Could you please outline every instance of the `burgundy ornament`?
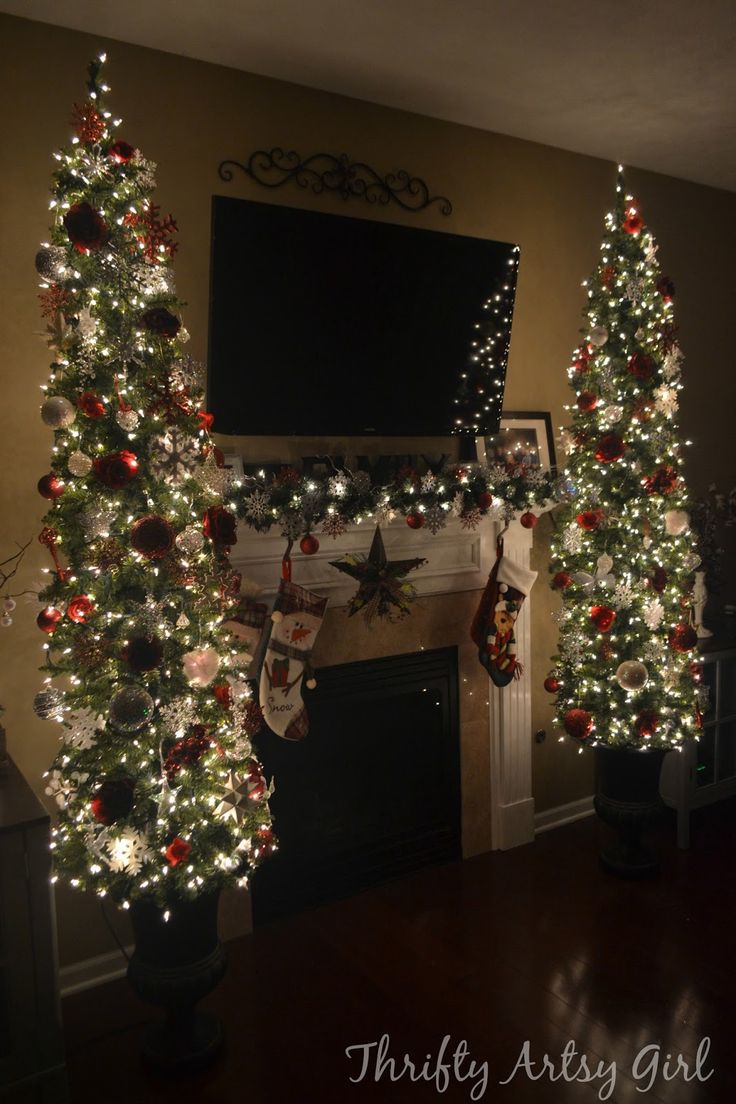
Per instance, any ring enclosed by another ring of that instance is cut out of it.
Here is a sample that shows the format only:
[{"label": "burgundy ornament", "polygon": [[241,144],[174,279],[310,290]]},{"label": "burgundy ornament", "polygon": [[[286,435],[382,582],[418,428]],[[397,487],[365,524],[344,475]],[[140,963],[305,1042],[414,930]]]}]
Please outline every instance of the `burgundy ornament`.
[{"label": "burgundy ornament", "polygon": [[590,713],[586,710],[578,708],[574,708],[567,711],[564,716],[563,721],[564,728],[569,735],[578,739],[585,739],[590,733],[593,727],[593,719]]},{"label": "burgundy ornament", "polygon": [[64,216],[63,222],[70,240],[77,251],[81,253],[96,252],[104,246],[109,237],[109,230],[101,215],[86,202],[72,205]]},{"label": "burgundy ornament", "polygon": [[308,555],[313,555],[320,549],[319,540],[313,534],[308,533],[300,540],[300,549],[303,554]]},{"label": "burgundy ornament", "polygon": [[654,709],[644,709],[639,714],[634,725],[639,736],[644,737],[652,736],[656,731],[659,721],[659,715]]},{"label": "burgundy ornament", "polygon": [[411,512],[406,517],[406,522],[409,527],[414,530],[419,530],[424,526],[425,522],[424,516],[418,512]]},{"label": "burgundy ornament", "polygon": [[154,635],[133,637],[129,640],[122,653],[122,657],[136,673],[144,673],[155,669],[163,662],[164,650],[162,641]]},{"label": "burgundy ornament", "polygon": [[577,405],[580,411],[584,413],[590,413],[598,406],[598,397],[591,391],[586,390],[581,392],[577,398]]},{"label": "burgundy ornament", "polygon": [[673,627],[668,636],[668,641],[673,650],[681,653],[685,653],[692,650],[696,647],[698,640],[696,629],[691,625],[684,623],[679,623]]},{"label": "burgundy ornament", "polygon": [[99,787],[92,798],[90,804],[94,818],[103,825],[111,825],[129,815],[133,807],[135,784],[132,779],[122,779],[118,780],[106,780]]},{"label": "burgundy ornament", "polygon": [[553,577],[551,583],[551,588],[558,590],[564,590],[572,584],[572,577],[567,571],[558,571]]},{"label": "burgundy ornament", "polygon": [[50,635],[54,633],[63,616],[60,610],[53,607],[47,606],[37,614],[37,626],[44,632]]},{"label": "burgundy ornament", "polygon": [[546,692],[553,693],[557,693],[560,687],[560,682],[555,676],[550,676],[545,679],[543,685]]},{"label": "burgundy ornament", "polygon": [[166,555],[174,545],[175,533],[172,525],[164,518],[158,515],[147,515],[134,522],[131,531],[131,545],[135,551],[149,559],[159,559]]},{"label": "burgundy ornament", "polygon": [[230,547],[237,542],[237,520],[234,514],[225,507],[220,505],[209,507],[203,516],[203,530],[206,536],[219,546]]},{"label": "burgundy ornament", "polygon": [[659,494],[665,496],[672,493],[677,487],[679,480],[676,470],[670,466],[662,465],[643,480],[643,484],[647,493],[651,495]]},{"label": "burgundy ornament", "polygon": [[204,725],[194,725],[186,736],[174,743],[168,751],[164,763],[164,768],[169,784],[173,784],[181,770],[192,767],[197,765],[201,758],[212,746],[212,742]]},{"label": "burgundy ornament", "polygon": [[124,141],[120,140],[112,144],[108,150],[108,154],[117,164],[125,164],[132,160],[136,152],[136,148]]},{"label": "burgundy ornament", "polygon": [[591,619],[600,632],[608,632],[611,628],[616,618],[616,612],[612,609],[604,605],[597,605],[590,608],[590,615]]},{"label": "burgundy ornament", "polygon": [[68,617],[76,623],[81,624],[85,622],[95,609],[95,605],[87,595],[83,594],[79,594],[72,597],[68,603],[66,612]]},{"label": "burgundy ornament", "polygon": [[96,476],[104,485],[112,489],[119,489],[126,485],[138,474],[139,467],[136,454],[126,449],[118,452],[112,453],[94,460],[93,467]]},{"label": "burgundy ornament", "polygon": [[538,523],[538,518],[532,511],[527,511],[522,514],[519,520],[522,527],[530,530],[535,528]]},{"label": "burgundy ornament", "polygon": [[54,501],[62,495],[65,489],[65,485],[62,479],[56,473],[52,472],[40,478],[36,486],[40,495],[49,501]]},{"label": "burgundy ornament", "polygon": [[625,451],[626,446],[617,434],[612,433],[604,435],[599,441],[595,453],[595,457],[599,462],[608,464],[614,462],[622,457]]},{"label": "burgundy ornament", "polygon": [[489,509],[493,502],[493,496],[488,490],[480,492],[478,496],[478,507],[485,511]]},{"label": "burgundy ornament", "polygon": [[141,315],[141,323],[150,332],[164,338],[169,339],[175,338],[181,327],[181,321],[165,307],[160,306],[151,308]]},{"label": "burgundy ornament", "polygon": [[91,418],[98,418],[104,415],[106,409],[104,404],[100,398],[91,391],[86,391],[79,396],[77,403],[78,406],[84,415]]},{"label": "burgundy ornament", "polygon": [[628,363],[627,367],[627,371],[639,381],[644,381],[648,380],[654,375],[656,368],[653,358],[648,354],[642,351],[638,351],[633,354]]}]

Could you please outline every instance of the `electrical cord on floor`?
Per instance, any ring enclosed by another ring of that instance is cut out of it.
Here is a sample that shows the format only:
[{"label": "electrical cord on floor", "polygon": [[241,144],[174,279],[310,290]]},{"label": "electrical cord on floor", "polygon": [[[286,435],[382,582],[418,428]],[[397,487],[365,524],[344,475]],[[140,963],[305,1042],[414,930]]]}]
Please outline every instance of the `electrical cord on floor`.
[{"label": "electrical cord on floor", "polygon": [[103,898],[100,903],[103,918],[108,929],[124,958],[129,962],[130,960],[130,956],[117,934],[107,913],[105,900]]}]

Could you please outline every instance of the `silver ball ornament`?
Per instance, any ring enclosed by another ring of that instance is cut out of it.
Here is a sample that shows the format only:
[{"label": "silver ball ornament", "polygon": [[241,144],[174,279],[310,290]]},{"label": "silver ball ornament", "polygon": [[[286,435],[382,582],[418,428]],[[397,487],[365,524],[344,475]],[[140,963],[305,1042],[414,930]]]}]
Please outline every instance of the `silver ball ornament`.
[{"label": "silver ball ornament", "polygon": [[153,717],[155,706],[154,700],[144,688],[133,685],[120,688],[111,698],[109,708],[109,719],[114,728],[125,734],[132,734],[143,728]]},{"label": "silver ball ornament", "polygon": [[45,279],[53,282],[57,282],[69,274],[66,263],[66,251],[60,246],[45,246],[38,251],[35,258],[35,266],[37,273]]},{"label": "silver ball ornament", "polygon": [[14,598],[9,596],[3,600],[3,610],[8,613],[12,613],[15,609],[17,604]]},{"label": "silver ball ornament", "polygon": [[45,399],[41,407],[41,417],[44,424],[53,429],[59,429],[69,427],[76,419],[76,410],[72,403],[64,396],[51,396]]},{"label": "silver ball ornament", "polygon": [[598,348],[600,348],[607,343],[609,335],[607,327],[601,325],[597,325],[592,328],[589,337],[589,343]]},{"label": "silver ball ornament", "polygon": [[34,697],[33,706],[34,711],[39,718],[46,720],[60,721],[62,719],[65,696],[64,692],[56,688],[50,687],[38,692]]},{"label": "silver ball ornament", "polygon": [[140,419],[138,413],[134,410],[118,410],[115,416],[117,424],[126,432],[132,432],[137,428]]},{"label": "silver ball ornament", "polygon": [[639,661],[633,660],[629,660],[621,663],[615,672],[615,676],[620,686],[627,691],[636,691],[640,690],[647,684],[649,676],[647,667]]},{"label": "silver ball ornament", "polygon": [[82,477],[86,476],[92,469],[93,463],[92,459],[86,454],[80,450],[76,450],[75,452],[71,453],[68,459],[67,466],[69,471],[73,476]]}]

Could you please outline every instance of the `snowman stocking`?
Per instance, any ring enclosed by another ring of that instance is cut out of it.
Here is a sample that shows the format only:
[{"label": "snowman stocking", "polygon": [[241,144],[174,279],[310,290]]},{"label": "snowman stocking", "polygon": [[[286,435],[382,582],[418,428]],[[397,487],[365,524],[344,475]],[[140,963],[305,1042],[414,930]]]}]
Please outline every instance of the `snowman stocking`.
[{"label": "snowman stocking", "polygon": [[266,724],[276,734],[290,740],[301,740],[308,734],[309,722],[302,696],[302,682],[309,688],[316,686],[310,662],[313,644],[323,620],[327,599],[310,592],[282,577],[272,613],[273,628],[268,643],[261,673],[259,699]]},{"label": "snowman stocking", "polygon": [[479,651],[480,662],[486,669],[495,685],[503,687],[522,675],[522,666],[517,657],[515,631],[515,624],[524,601],[537,577],[537,573],[513,562],[503,555],[503,542],[498,542],[497,557],[471,627],[471,636]]}]

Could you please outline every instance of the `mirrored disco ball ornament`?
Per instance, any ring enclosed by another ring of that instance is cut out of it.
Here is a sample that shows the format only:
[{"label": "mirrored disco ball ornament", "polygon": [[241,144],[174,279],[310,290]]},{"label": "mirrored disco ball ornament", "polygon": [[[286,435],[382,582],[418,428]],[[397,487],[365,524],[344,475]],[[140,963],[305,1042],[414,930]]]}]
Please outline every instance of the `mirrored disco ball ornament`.
[{"label": "mirrored disco ball ornament", "polygon": [[175,542],[178,550],[187,555],[192,555],[200,551],[204,543],[204,536],[201,530],[193,526],[189,526],[178,534]]},{"label": "mirrored disco ball ornament", "polygon": [[69,274],[66,264],[66,253],[64,249],[58,246],[45,246],[38,251],[35,258],[35,266],[37,273],[45,279],[53,282],[57,282]]},{"label": "mirrored disco ball ornament", "polygon": [[69,471],[73,476],[80,477],[84,477],[91,471],[93,464],[92,458],[80,450],[76,450],[75,452],[71,453],[68,459],[67,466]]},{"label": "mirrored disco ball ornament", "polygon": [[646,684],[648,680],[648,669],[641,661],[629,660],[621,663],[616,671],[615,676],[620,686],[628,691],[636,691],[642,689]]},{"label": "mirrored disco ball ornament", "polygon": [[109,719],[111,724],[122,733],[131,734],[137,732],[147,724],[153,716],[155,708],[154,700],[144,688],[138,686],[130,685],[122,688],[115,693],[110,701],[109,712]]},{"label": "mirrored disco ball ornament", "polygon": [[46,398],[41,407],[41,417],[44,424],[53,429],[58,429],[67,427],[75,421],[76,415],[76,410],[72,403],[64,396],[57,395]]},{"label": "mirrored disco ball ornament", "polygon": [[38,692],[34,697],[33,706],[34,711],[39,718],[46,720],[53,720],[58,721],[62,719],[65,696],[63,692],[57,688],[49,687]]}]

